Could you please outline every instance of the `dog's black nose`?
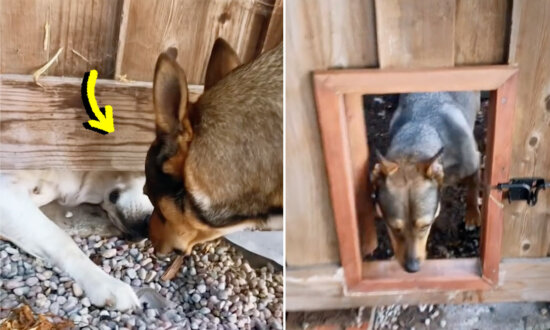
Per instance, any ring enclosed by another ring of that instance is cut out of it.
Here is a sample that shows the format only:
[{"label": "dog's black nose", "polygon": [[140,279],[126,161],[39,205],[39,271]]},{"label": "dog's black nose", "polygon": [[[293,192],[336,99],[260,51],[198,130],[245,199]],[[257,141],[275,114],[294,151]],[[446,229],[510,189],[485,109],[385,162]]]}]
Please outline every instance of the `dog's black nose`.
[{"label": "dog's black nose", "polygon": [[417,258],[410,258],[412,259],[407,259],[405,263],[405,270],[410,273],[413,273],[419,271],[420,267],[420,260]]}]

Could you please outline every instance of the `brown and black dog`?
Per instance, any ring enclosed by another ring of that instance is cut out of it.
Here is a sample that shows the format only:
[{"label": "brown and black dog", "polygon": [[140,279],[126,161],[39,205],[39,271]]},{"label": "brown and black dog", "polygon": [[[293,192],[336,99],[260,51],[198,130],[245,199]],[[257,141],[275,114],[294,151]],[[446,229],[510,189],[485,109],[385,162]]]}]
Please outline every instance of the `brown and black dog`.
[{"label": "brown and black dog", "polygon": [[236,54],[224,40],[218,38],[214,45],[206,73],[205,90],[196,103],[190,103],[185,73],[176,61],[177,51],[172,48],[161,54],[156,62],[153,90],[153,100],[156,117],[156,138],[148,152],[146,162],[146,182],[144,190],[155,207],[149,223],[149,236],[157,253],[165,254],[175,250],[188,254],[197,243],[208,241],[238,230],[259,225],[272,211],[282,211],[283,199],[283,54],[282,45],[263,54],[253,62],[241,66]]}]

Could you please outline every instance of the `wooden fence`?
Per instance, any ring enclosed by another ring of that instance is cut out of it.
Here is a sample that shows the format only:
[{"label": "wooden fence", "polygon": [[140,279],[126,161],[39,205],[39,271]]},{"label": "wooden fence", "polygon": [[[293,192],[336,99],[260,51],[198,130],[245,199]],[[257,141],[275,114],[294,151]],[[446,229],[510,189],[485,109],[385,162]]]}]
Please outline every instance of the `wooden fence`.
[{"label": "wooden fence", "polygon": [[[501,265],[501,282],[496,289],[484,292],[474,291],[396,292],[392,293],[348,294],[344,285],[332,210],[312,88],[311,71],[332,68],[415,68],[497,64],[513,64],[519,66],[517,105],[514,120],[508,124],[514,134],[510,177],[525,177],[538,176],[550,179],[550,71],[550,1],[492,0],[302,0],[286,2],[286,73],[286,212],[287,306],[290,310],[332,308],[393,303],[452,302],[550,299],[550,259],[546,258],[550,251],[550,193],[541,193],[536,207],[529,207],[524,203],[506,204],[502,248],[504,260]],[[519,257],[535,257],[531,259],[508,259]]]},{"label": "wooden fence", "polygon": [[[168,47],[178,47],[178,62],[184,68],[194,98],[201,93],[209,53],[216,38],[223,37],[233,46],[244,63],[281,42],[283,37],[282,0],[184,0],[174,1],[152,0],[0,0],[0,150],[0,169],[68,168],[82,170],[142,170],[146,151],[153,138],[154,119],[151,90],[154,66],[158,55]],[[80,86],[84,73],[95,68],[100,74],[95,93],[100,103],[113,105],[116,133],[105,136],[83,129],[82,123],[88,120],[80,95]],[[34,83],[31,74],[51,59],[62,48],[59,57],[39,81],[40,85]]]}]

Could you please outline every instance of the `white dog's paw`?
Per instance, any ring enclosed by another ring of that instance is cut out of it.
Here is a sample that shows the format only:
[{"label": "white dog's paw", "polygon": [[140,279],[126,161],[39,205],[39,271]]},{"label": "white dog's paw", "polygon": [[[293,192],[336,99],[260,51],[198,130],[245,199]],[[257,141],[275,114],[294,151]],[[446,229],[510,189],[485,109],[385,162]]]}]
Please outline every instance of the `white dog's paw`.
[{"label": "white dog's paw", "polygon": [[136,308],[140,306],[139,300],[133,289],[127,284],[117,279],[111,277],[105,274],[100,281],[88,281],[87,285],[83,285],[85,293],[90,300],[92,304],[102,307],[110,307],[120,311],[124,311]]}]

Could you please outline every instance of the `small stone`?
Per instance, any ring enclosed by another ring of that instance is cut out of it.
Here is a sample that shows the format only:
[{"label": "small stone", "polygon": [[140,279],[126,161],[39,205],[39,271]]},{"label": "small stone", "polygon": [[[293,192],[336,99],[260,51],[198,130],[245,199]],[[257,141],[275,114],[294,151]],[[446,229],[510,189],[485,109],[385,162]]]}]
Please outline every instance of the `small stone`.
[{"label": "small stone", "polygon": [[91,305],[91,303],[88,297],[84,297],[81,301],[81,304],[85,307],[90,307]]},{"label": "small stone", "polygon": [[540,314],[544,316],[547,315],[548,311],[548,309],[546,308],[541,308],[540,313]]},{"label": "small stone", "polygon": [[137,274],[135,270],[131,268],[129,269],[127,269],[126,274],[130,279],[135,279],[137,276]]},{"label": "small stone", "polygon": [[73,217],[73,213],[71,211],[67,211],[65,214],[66,219],[67,218],[71,218]]},{"label": "small stone", "polygon": [[201,300],[201,296],[199,294],[195,293],[191,296],[191,300],[196,303],[197,303]]},{"label": "small stone", "polygon": [[7,281],[5,285],[4,285],[6,289],[11,290],[24,286],[24,283],[20,281],[16,280],[9,280],[11,281]]},{"label": "small stone", "polygon": [[83,295],[83,291],[77,283],[73,283],[72,288],[73,293],[75,297],[79,297]]},{"label": "small stone", "polygon": [[156,271],[151,271],[149,272],[148,273],[146,277],[145,280],[146,283],[149,283],[156,277],[157,273]]},{"label": "small stone", "polygon": [[197,287],[197,291],[202,294],[206,292],[206,285],[202,284],[199,284]]},{"label": "small stone", "polygon": [[36,285],[39,281],[40,280],[36,277],[31,277],[29,278],[25,281],[26,285],[31,286],[32,286]]},{"label": "small stone", "polygon": [[156,316],[157,315],[157,311],[154,309],[147,309],[145,313],[148,318],[150,319],[154,319]]},{"label": "small stone", "polygon": [[13,293],[18,296],[22,296],[27,294],[29,292],[30,288],[28,287],[18,287],[13,290]]},{"label": "small stone", "polygon": [[52,314],[57,315],[59,314],[59,304],[56,302],[55,302],[51,304],[49,309]]},{"label": "small stone", "polygon": [[439,323],[439,324],[441,328],[445,328],[447,323],[446,320],[441,320]]},{"label": "small stone", "polygon": [[227,291],[225,290],[220,290],[217,295],[220,300],[227,300],[229,296]]},{"label": "small stone", "polygon": [[227,319],[229,319],[227,320],[231,323],[236,323],[237,321],[237,315],[233,314],[230,314]]},{"label": "small stone", "polygon": [[103,251],[102,254],[103,257],[109,259],[109,258],[113,258],[117,254],[117,250],[115,249],[110,249]]},{"label": "small stone", "polygon": [[429,326],[431,322],[430,318],[426,318],[424,322],[426,326]]},{"label": "small stone", "polygon": [[69,297],[66,303],[64,304],[63,309],[67,312],[71,311],[78,303],[78,300],[74,297],[70,296],[72,297]]},{"label": "small stone", "polygon": [[203,307],[200,309],[200,313],[204,315],[210,314],[211,312],[211,310],[207,307]]}]

